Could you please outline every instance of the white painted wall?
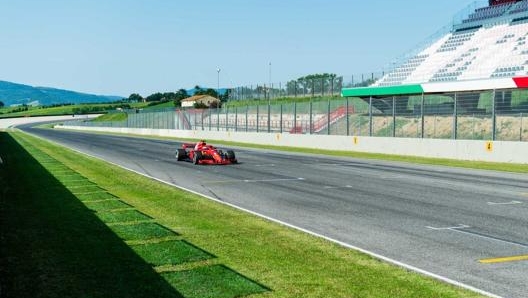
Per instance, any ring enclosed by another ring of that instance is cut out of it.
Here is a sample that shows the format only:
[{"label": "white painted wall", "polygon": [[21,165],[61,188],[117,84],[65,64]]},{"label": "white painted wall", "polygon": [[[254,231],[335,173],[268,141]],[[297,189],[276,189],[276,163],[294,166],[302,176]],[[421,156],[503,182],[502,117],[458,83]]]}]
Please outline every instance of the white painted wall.
[{"label": "white painted wall", "polygon": [[51,116],[31,117],[9,118],[0,118],[0,129],[4,129],[15,126],[20,125],[48,121],[66,121],[92,118],[100,116],[100,115],[79,115],[71,116],[73,115],[63,116]]},{"label": "white painted wall", "polygon": [[334,150],[352,151],[427,157],[477,161],[528,164],[528,142],[513,142],[499,141],[489,142],[485,141],[463,140],[424,139],[406,138],[363,137],[347,136],[305,135],[282,133],[257,133],[239,132],[187,130],[149,129],[119,128],[75,127],[58,127],[57,128],[112,132],[130,134],[185,138],[204,139],[210,141],[218,140],[268,145],[299,147]]}]

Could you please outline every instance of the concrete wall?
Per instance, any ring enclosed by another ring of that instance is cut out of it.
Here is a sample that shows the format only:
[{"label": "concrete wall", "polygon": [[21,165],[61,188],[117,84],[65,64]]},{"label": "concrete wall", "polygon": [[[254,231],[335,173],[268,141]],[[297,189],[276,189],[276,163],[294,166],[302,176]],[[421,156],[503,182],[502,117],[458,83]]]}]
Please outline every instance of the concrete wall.
[{"label": "concrete wall", "polygon": [[100,115],[76,115],[74,116],[70,115],[67,116],[51,116],[31,117],[9,118],[0,118],[0,129],[5,129],[7,128],[25,124],[43,122],[52,121],[56,121],[75,120],[93,118]]},{"label": "concrete wall", "polygon": [[203,131],[156,129],[112,128],[80,127],[62,127],[58,126],[55,128],[61,128],[110,132],[130,134],[185,138],[204,139],[209,142],[217,140],[269,145],[313,148],[335,150],[346,150],[362,152],[390,154],[464,160],[496,162],[528,164],[528,142],[520,142],[459,140],[427,139],[370,137],[315,135],[305,135],[282,133],[259,133],[212,131]]}]

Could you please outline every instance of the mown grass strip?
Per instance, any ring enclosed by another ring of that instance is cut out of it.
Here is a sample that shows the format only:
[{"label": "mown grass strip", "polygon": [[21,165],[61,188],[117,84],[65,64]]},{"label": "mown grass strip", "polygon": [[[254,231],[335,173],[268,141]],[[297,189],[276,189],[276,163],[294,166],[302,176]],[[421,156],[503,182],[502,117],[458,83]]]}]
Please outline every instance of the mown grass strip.
[{"label": "mown grass strip", "polygon": [[[218,257],[218,262],[272,289],[264,297],[399,297],[481,297],[478,294],[437,281],[379,261],[373,258],[318,238],[270,222],[149,179],[97,160],[23,134],[16,133],[15,138],[29,140],[41,150],[65,164],[142,212],[155,218],[159,223],[176,230],[184,236],[186,240]],[[128,245],[139,242],[127,241]]]},{"label": "mown grass strip", "polygon": [[103,191],[105,190],[101,188],[100,187],[94,184],[90,184],[92,185],[66,185],[66,189],[67,188],[72,191],[73,194],[80,194],[91,193]]},{"label": "mown grass strip", "polygon": [[125,240],[144,240],[160,238],[171,236],[180,235],[176,232],[168,229],[156,223],[137,223],[139,224],[123,225],[113,225],[109,227],[122,239]]},{"label": "mown grass strip", "polygon": [[80,179],[76,180],[72,180],[62,181],[60,182],[68,188],[82,187],[91,186],[96,186],[95,184],[86,179]]},{"label": "mown grass strip", "polygon": [[62,182],[75,181],[83,180],[87,180],[85,177],[76,173],[75,174],[65,175],[54,175],[54,177],[58,180]]},{"label": "mown grass strip", "polygon": [[136,210],[121,210],[123,211],[111,212],[97,212],[96,215],[104,222],[108,224],[117,223],[121,223],[125,222],[127,223],[131,222],[144,221],[152,220],[152,218]]},{"label": "mown grass strip", "polygon": [[[242,297],[247,295],[267,292],[269,289],[236,273],[232,270],[224,266],[218,265],[202,267],[193,270],[165,273],[162,274],[166,280],[180,290],[186,298],[225,298]],[[196,288],[194,284],[203,284],[204,288]]]},{"label": "mown grass strip", "polygon": [[[99,192],[95,192],[83,194],[78,194],[76,195],[79,200],[84,201],[100,201],[111,200],[115,200],[119,199],[115,196],[105,191],[97,191]],[[91,209],[94,210],[96,209]]]},{"label": "mown grass strip", "polygon": [[[120,200],[113,199],[110,199],[106,200],[98,200],[100,201],[91,200],[85,201],[86,207],[92,210],[97,211],[107,211],[121,209],[132,208],[132,206]],[[80,194],[83,195],[85,194]]]},{"label": "mown grass strip", "polygon": [[170,241],[155,243],[141,244],[132,246],[132,249],[145,260],[154,266],[169,265],[176,265],[191,262],[201,261],[214,258],[214,256],[185,241],[181,240],[179,241]]}]

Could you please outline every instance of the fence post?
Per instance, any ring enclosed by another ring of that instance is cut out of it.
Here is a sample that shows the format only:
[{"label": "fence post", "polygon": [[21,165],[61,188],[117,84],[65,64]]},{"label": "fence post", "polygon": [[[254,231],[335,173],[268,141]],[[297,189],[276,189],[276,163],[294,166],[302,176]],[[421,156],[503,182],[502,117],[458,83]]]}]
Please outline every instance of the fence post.
[{"label": "fence post", "polygon": [[330,98],[328,99],[327,110],[327,135],[330,135],[330,111],[331,107],[330,102]]},{"label": "fence post", "polygon": [[454,103],[453,120],[452,139],[456,140],[457,139],[457,135],[458,117],[458,102],[457,93],[454,93]]},{"label": "fence post", "polygon": [[348,136],[350,135],[349,118],[349,99],[347,96],[346,101],[346,135]]},{"label": "fence post", "polygon": [[[313,112],[313,97],[310,101],[309,110],[309,134],[312,134],[312,128]],[[313,80],[312,81],[313,83]]]},{"label": "fence post", "polygon": [[492,96],[492,141],[495,141],[496,139],[496,91],[497,90],[493,89]]},{"label": "fence post", "polygon": [[226,105],[225,110],[226,110],[225,114],[226,118],[225,119],[226,123],[225,127],[226,131],[225,129],[226,132],[229,131],[229,115],[228,108]]},{"label": "fence post", "polygon": [[372,137],[373,133],[373,116],[372,101],[372,96],[370,96],[369,101],[369,136]]},{"label": "fence post", "polygon": [[424,109],[425,103],[425,97],[424,93],[422,93],[421,102],[421,138],[425,138],[425,107]]},{"label": "fence post", "polygon": [[268,101],[268,105],[267,118],[267,130],[269,134],[271,131],[271,106],[270,101]]},{"label": "fence post", "polygon": [[235,107],[235,132],[239,131],[238,130],[238,107]]},{"label": "fence post", "polygon": [[220,109],[218,108],[216,108],[217,120],[216,124],[217,128],[217,131],[219,131],[220,123],[220,119],[219,117],[220,113]]},{"label": "fence post", "polygon": [[392,113],[393,122],[392,137],[396,137],[396,96],[393,96]]},{"label": "fence post", "polygon": [[256,123],[256,131],[258,134],[259,130],[259,115],[260,105],[257,104],[257,108]]},{"label": "fence post", "polygon": [[209,113],[209,131],[212,131],[212,113],[211,108],[208,109]]},{"label": "fence post", "polygon": [[283,131],[283,105],[281,102],[280,107],[280,132],[282,135]]},{"label": "fence post", "polygon": [[293,133],[297,133],[297,102],[294,102],[294,111],[293,128]]},{"label": "fence post", "polygon": [[246,105],[245,120],[245,131],[248,132],[248,116],[249,104]]}]

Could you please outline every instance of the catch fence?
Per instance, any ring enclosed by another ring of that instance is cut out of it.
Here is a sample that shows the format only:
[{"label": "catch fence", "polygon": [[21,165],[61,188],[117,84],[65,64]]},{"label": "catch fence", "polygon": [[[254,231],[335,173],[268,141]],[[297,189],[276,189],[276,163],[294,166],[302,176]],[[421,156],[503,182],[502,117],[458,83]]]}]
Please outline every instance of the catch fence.
[{"label": "catch fence", "polygon": [[70,125],[165,129],[277,133],[388,137],[486,140],[517,141],[528,141],[528,108],[526,92],[516,93],[500,91],[488,91],[473,93],[452,93],[428,95],[402,96],[392,96],[384,98],[334,98],[323,100],[312,99],[306,102],[277,103],[262,100],[261,104],[240,106],[226,105],[218,109],[170,109],[154,111],[145,110],[139,111],[133,110],[127,112],[127,120],[115,122],[74,121]]}]

